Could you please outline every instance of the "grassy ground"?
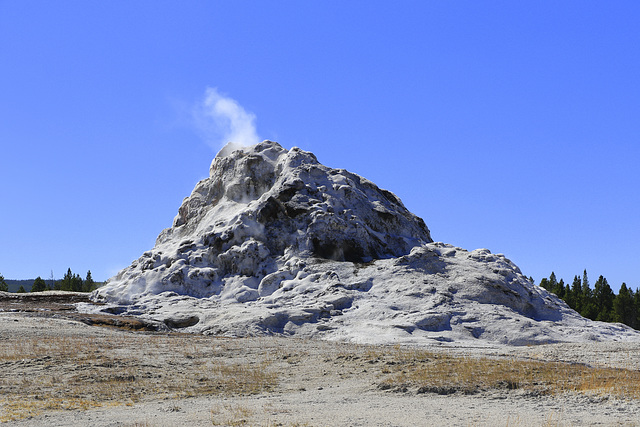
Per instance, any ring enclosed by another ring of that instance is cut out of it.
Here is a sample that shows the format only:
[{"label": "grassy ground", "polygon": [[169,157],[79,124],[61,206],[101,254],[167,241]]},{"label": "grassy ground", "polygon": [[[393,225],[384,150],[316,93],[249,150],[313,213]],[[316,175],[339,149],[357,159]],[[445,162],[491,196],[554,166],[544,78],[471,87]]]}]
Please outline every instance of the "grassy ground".
[{"label": "grassy ground", "polygon": [[[321,344],[282,338],[257,338],[235,339],[188,335],[115,331],[93,336],[13,335],[4,332],[0,344],[0,422],[33,417],[48,411],[75,410],[126,405],[157,399],[171,400],[194,396],[242,396],[304,389],[305,382],[317,377],[332,382],[346,381],[357,376],[369,382],[371,389],[387,392],[453,394],[476,394],[490,392],[525,393],[531,396],[567,393],[579,393],[635,400],[640,398],[640,374],[637,370],[591,367],[579,364],[526,360],[514,357],[500,358],[462,356],[444,351],[429,351],[398,347],[386,347],[325,343]],[[241,407],[222,406],[211,410],[211,425],[240,425],[252,416]]]}]

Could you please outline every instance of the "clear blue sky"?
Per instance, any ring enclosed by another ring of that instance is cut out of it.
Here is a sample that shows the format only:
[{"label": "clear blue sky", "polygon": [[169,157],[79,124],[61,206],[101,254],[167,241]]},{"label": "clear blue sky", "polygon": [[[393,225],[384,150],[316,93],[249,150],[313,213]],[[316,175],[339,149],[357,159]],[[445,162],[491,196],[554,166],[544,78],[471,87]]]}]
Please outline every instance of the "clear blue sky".
[{"label": "clear blue sky", "polygon": [[97,281],[106,279],[150,248],[161,230],[170,225],[182,200],[205,175],[220,144],[193,115],[209,87],[237,101],[255,120],[258,136],[314,152],[322,163],[356,172],[400,196],[407,207],[426,221],[434,239],[470,249],[484,247],[507,256],[538,281],[553,270],[567,282],[587,268],[592,284],[602,273],[616,291],[622,282],[639,288],[640,196],[640,3],[636,1],[304,1],[245,2],[241,1],[58,1],[0,0],[0,271],[6,278],[61,277],[68,267],[84,276],[89,268]]}]

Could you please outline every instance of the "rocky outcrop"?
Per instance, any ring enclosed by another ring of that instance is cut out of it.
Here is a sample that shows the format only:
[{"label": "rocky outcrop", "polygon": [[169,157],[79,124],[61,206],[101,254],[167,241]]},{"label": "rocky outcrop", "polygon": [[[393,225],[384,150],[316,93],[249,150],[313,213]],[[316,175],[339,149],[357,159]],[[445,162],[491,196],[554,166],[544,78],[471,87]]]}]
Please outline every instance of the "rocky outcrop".
[{"label": "rocky outcrop", "polygon": [[584,319],[554,295],[531,283],[510,260],[483,249],[468,251],[442,243],[434,243],[423,220],[409,212],[394,194],[355,174],[321,165],[313,154],[294,148],[288,151],[275,142],[266,141],[251,147],[226,146],[212,162],[209,178],[199,182],[180,207],[172,227],[161,232],[155,246],[93,294],[93,299],[106,303],[101,310],[139,316],[162,327],[192,332],[229,335],[279,334],[361,342],[431,344],[437,343],[524,344],[565,341],[638,339],[638,333],[621,325],[609,325]]},{"label": "rocky outcrop", "polygon": [[157,239],[156,246],[111,280],[97,295],[130,303],[143,294],[156,294],[166,291],[199,297],[219,296],[244,302],[268,295],[279,285],[276,278],[287,276],[291,264],[307,257],[359,263],[405,255],[413,248],[432,241],[424,221],[408,211],[394,194],[355,174],[321,165],[313,154],[296,148],[287,150],[274,142],[265,141],[252,147],[233,150],[228,146],[212,162],[209,178],[198,183],[190,196],[183,201],[171,228],[164,230]]}]

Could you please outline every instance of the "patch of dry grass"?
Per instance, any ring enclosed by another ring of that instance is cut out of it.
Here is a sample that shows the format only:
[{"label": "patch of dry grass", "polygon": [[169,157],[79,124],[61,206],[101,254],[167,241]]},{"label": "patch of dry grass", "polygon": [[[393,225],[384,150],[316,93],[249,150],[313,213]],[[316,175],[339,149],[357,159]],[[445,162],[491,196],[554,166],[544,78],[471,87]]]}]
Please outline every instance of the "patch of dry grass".
[{"label": "patch of dry grass", "polygon": [[[261,423],[257,420],[256,411],[242,405],[236,404],[226,404],[222,405],[215,405],[210,411],[210,421],[213,426],[231,426],[235,427],[240,426],[289,427],[302,427],[309,426],[309,424],[296,421],[285,424],[281,422],[273,422],[269,420]],[[266,410],[271,408],[262,408]]]},{"label": "patch of dry grass", "polygon": [[48,395],[46,396],[39,396],[33,399],[24,399],[6,398],[2,400],[2,415],[0,418],[0,422],[4,422],[36,416],[40,413],[47,410],[86,410],[94,407],[101,406],[94,401],[78,398],[64,399]]},{"label": "patch of dry grass", "polygon": [[210,414],[212,426],[241,426],[248,425],[251,416],[253,415],[253,411],[241,405],[224,405],[221,407],[218,405],[211,409]]},{"label": "patch of dry grass", "polygon": [[228,363],[216,356],[227,351],[229,340],[178,334],[165,335],[137,334],[125,334],[118,336],[89,338],[73,337],[34,339],[8,339],[0,342],[0,370],[4,373],[0,378],[0,422],[32,417],[44,411],[57,410],[85,410],[96,406],[130,404],[147,399],[167,399],[208,395],[246,395],[270,390],[278,383],[278,375],[270,369],[269,361],[245,359]]},{"label": "patch of dry grass", "polygon": [[[329,384],[358,376],[373,387],[417,393],[474,393],[498,390],[505,392],[515,391],[535,395],[549,395],[573,392],[640,400],[640,372],[634,370],[590,367],[583,365],[507,358],[465,357],[446,353],[409,348],[319,343],[308,345],[303,341],[276,338],[236,339],[177,334],[123,333],[90,336],[43,337],[31,338],[3,336],[0,345],[0,421],[10,421],[35,416],[47,411],[84,410],[99,406],[131,405],[144,400],[169,400],[195,396],[242,396],[279,390],[284,392]],[[239,408],[222,406],[211,409],[212,425],[254,425],[265,414],[245,412]]]},{"label": "patch of dry grass", "polygon": [[380,384],[381,388],[403,390],[414,386],[419,393],[430,392],[441,394],[462,393],[468,394],[491,390],[520,390],[536,394],[558,394],[566,392],[578,392],[586,394],[604,395],[628,399],[640,399],[640,372],[632,370],[595,367],[577,364],[523,360],[513,358],[501,359],[456,356],[413,349],[395,349],[388,353],[370,354],[366,357],[376,357],[386,365],[381,371],[387,376]]},{"label": "patch of dry grass", "polygon": [[217,380],[218,387],[227,392],[232,391],[238,394],[255,394],[271,390],[277,382],[278,377],[277,373],[268,370],[269,364],[266,362],[262,362],[251,365],[234,363],[232,364],[217,364],[213,366],[212,371]]}]

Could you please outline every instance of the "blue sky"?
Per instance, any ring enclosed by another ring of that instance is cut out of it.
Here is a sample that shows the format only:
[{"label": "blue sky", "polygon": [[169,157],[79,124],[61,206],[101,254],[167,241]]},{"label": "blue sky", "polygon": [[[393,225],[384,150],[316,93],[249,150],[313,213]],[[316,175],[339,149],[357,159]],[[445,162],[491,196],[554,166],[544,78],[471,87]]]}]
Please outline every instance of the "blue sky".
[{"label": "blue sky", "polygon": [[2,144],[0,175],[0,271],[6,278],[61,277],[68,267],[83,275],[90,269],[95,279],[104,280],[152,247],[159,232],[170,225],[182,200],[205,175],[220,144],[214,126],[193,118],[209,87],[236,101],[249,114],[254,114],[258,137],[313,151],[322,163],[356,172],[400,196],[407,207],[426,221],[434,239],[470,249],[484,247],[507,256],[538,281],[553,270],[567,281],[587,268],[592,284],[602,273],[616,291],[623,281],[635,289],[640,286],[638,247],[640,240],[640,119],[640,3],[632,1],[601,2],[591,1],[414,1],[392,2],[358,1],[233,1],[112,1],[108,2],[0,0],[0,140]]}]

